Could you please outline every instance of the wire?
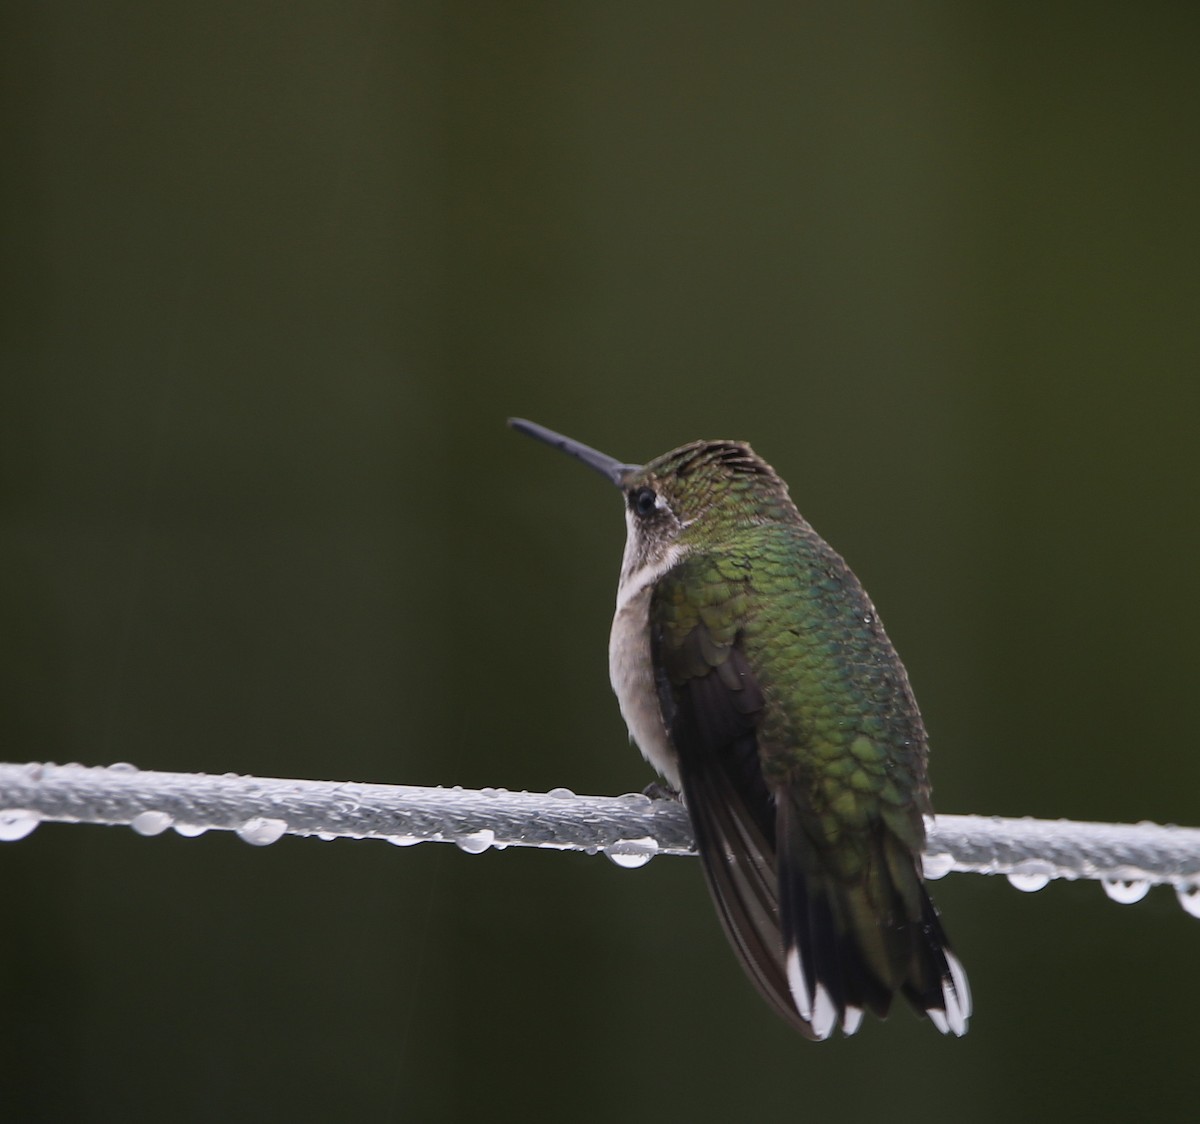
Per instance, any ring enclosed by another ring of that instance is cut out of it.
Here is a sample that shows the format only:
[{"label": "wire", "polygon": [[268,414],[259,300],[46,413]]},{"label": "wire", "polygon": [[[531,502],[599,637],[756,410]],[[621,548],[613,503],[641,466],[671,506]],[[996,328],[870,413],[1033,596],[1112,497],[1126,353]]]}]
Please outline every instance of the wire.
[{"label": "wire", "polygon": [[[190,837],[211,830],[231,830],[251,844],[266,845],[285,835],[382,839],[401,846],[424,842],[452,842],[468,853],[517,846],[603,853],[622,866],[640,866],[656,855],[694,855],[694,843],[687,811],[677,801],[632,794],[615,797],[578,796],[564,788],[538,794],[487,788],[478,790],[144,771],[125,763],[104,767],[32,763],[0,765],[0,841],[24,838],[42,821],[130,826],[143,836],[171,830]],[[938,878],[952,871],[1004,875],[1019,889],[1038,890],[1053,879],[1096,879],[1115,901],[1139,901],[1153,884],[1170,884],[1187,912],[1200,918],[1200,829],[1152,824],[1111,824],[942,814],[929,820],[924,862],[927,877]]]}]

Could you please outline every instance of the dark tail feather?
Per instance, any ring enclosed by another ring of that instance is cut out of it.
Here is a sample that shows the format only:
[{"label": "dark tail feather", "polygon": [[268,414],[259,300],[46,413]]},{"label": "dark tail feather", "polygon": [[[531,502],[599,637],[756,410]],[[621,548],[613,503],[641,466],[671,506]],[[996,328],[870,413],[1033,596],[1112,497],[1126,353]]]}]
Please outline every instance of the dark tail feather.
[{"label": "dark tail feather", "polygon": [[725,931],[748,975],[765,998],[792,1025],[809,1038],[825,1039],[840,1027],[845,1035],[856,1032],[866,1010],[885,1018],[896,993],[900,993],[944,1033],[964,1034],[971,1007],[965,974],[951,950],[912,856],[880,823],[871,842],[871,881],[838,879],[813,841],[786,807],[747,802],[721,771],[694,768],[683,775],[683,788],[708,883]]},{"label": "dark tail feather", "polygon": [[856,1032],[865,1010],[886,1017],[894,994],[899,992],[943,1033],[964,1035],[972,1005],[965,972],[950,947],[914,861],[881,823],[870,846],[871,866],[865,878],[843,880],[824,865],[822,854],[802,830],[794,813],[778,808],[780,916],[785,972],[795,1008],[817,1039],[827,1038],[839,1025],[847,1035]]},{"label": "dark tail feather", "polygon": [[972,1009],[970,989],[963,966],[950,947],[935,907],[922,885],[923,913],[913,937],[913,969],[903,987],[903,993],[917,1011],[923,1011],[943,1034],[964,1035]]}]

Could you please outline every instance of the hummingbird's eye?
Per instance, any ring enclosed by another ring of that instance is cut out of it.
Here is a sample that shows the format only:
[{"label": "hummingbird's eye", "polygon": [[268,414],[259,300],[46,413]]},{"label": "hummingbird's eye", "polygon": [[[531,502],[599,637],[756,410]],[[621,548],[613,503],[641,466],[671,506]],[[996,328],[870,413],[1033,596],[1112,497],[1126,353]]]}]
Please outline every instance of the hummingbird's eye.
[{"label": "hummingbird's eye", "polygon": [[653,514],[657,509],[657,495],[650,487],[643,487],[634,492],[630,498],[630,505],[638,516],[647,517]]}]

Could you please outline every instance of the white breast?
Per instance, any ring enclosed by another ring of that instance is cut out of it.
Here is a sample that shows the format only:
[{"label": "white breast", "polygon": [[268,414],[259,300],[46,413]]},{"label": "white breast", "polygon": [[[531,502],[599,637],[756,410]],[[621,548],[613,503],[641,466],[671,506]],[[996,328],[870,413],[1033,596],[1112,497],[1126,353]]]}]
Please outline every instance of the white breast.
[{"label": "white breast", "polygon": [[683,548],[674,545],[664,559],[630,573],[623,572],[610,637],[609,657],[610,679],[630,735],[647,761],[678,791],[681,787],[677,758],[667,733],[659,703],[650,651],[649,606],[655,581],[675,565],[683,555]]}]

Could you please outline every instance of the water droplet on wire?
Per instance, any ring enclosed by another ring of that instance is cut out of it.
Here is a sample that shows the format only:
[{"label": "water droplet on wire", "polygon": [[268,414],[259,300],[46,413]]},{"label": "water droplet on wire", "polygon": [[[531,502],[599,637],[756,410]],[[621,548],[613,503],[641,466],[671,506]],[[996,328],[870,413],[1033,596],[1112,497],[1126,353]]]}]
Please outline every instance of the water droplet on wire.
[{"label": "water droplet on wire", "polygon": [[1035,892],[1045,887],[1051,880],[1054,869],[1045,863],[1035,861],[1020,864],[1006,876],[1013,887],[1024,892]]},{"label": "water droplet on wire", "polygon": [[1190,885],[1177,887],[1177,897],[1182,908],[1191,916],[1200,918],[1200,883],[1195,883]]},{"label": "water droplet on wire", "polygon": [[237,829],[236,834],[247,843],[258,846],[270,845],[279,839],[286,832],[287,824],[284,820],[266,817],[254,817],[249,819]]},{"label": "water droplet on wire", "polygon": [[156,810],[148,810],[140,813],[132,819],[130,825],[134,831],[143,836],[155,836],[167,830],[172,825],[172,817],[167,813]]},{"label": "water droplet on wire", "polygon": [[38,825],[41,817],[35,812],[27,809],[15,808],[0,810],[0,841],[17,841],[29,835]]},{"label": "water droplet on wire", "polygon": [[466,834],[455,839],[456,845],[467,854],[480,854],[492,846],[495,836],[494,831],[490,829],[484,829]]},{"label": "water droplet on wire", "polygon": [[1103,878],[1102,886],[1109,899],[1121,904],[1133,904],[1143,899],[1150,890],[1150,881],[1143,879]]},{"label": "water droplet on wire", "polygon": [[614,864],[627,869],[635,869],[648,863],[658,851],[658,841],[651,837],[643,837],[635,839],[621,839],[605,848],[604,853]]},{"label": "water droplet on wire", "polygon": [[925,878],[929,880],[935,880],[945,877],[953,868],[954,861],[951,855],[942,853],[924,854],[923,859],[923,869]]}]

